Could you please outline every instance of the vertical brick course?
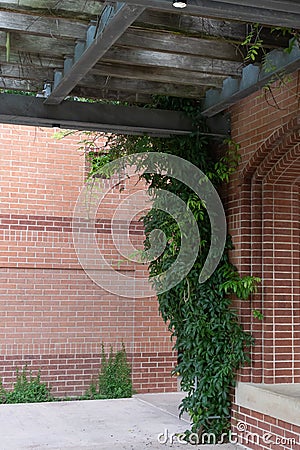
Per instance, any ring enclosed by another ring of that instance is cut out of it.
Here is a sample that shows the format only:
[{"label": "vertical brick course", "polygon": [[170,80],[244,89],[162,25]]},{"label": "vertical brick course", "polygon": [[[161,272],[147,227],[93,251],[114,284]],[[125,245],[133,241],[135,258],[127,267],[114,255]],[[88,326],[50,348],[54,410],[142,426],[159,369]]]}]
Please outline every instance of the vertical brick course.
[{"label": "vertical brick course", "polygon": [[[255,93],[231,108],[232,120],[232,136],[241,146],[241,163],[238,171],[231,182],[226,197],[226,204],[230,231],[233,237],[235,248],[232,252],[232,258],[242,274],[251,274],[262,278],[262,282],[257,293],[247,302],[236,302],[243,325],[252,332],[256,340],[255,345],[252,350],[252,366],[241,371],[239,380],[246,382],[274,384],[275,383],[300,383],[299,308],[299,211],[300,145],[299,73],[295,73],[286,85],[275,84],[272,89],[276,103],[271,107],[270,97],[266,98],[264,93]],[[261,417],[256,411],[247,411],[235,406],[235,421],[244,421],[249,429],[261,435],[268,431],[278,436],[288,437],[289,424],[282,423],[280,428],[273,417]],[[272,447],[242,442],[248,448],[271,448],[286,449],[299,448],[285,443]],[[264,315],[264,321],[253,319],[252,309],[259,309]],[[296,437],[299,444],[299,428],[289,437]],[[252,422],[255,417],[257,425]]]}]

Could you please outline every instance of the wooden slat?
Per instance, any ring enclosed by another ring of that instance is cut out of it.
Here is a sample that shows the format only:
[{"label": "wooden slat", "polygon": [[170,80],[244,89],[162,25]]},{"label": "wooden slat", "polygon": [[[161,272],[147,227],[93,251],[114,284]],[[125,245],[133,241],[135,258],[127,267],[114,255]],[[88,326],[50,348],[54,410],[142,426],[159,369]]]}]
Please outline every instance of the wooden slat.
[{"label": "wooden slat", "polygon": [[[166,51],[178,53],[187,53],[214,58],[228,59],[237,61],[241,60],[241,56],[234,45],[223,42],[199,38],[192,38],[183,36],[179,36],[173,33],[161,32],[136,29],[130,29],[118,40],[117,45],[119,44],[134,47],[139,47]],[[36,56],[38,54],[42,58],[49,59],[50,56],[56,59],[61,58],[65,55],[71,56],[74,49],[73,43],[69,40],[65,41],[57,38],[49,38],[41,36],[38,37],[26,34],[18,33],[11,33],[11,52],[15,53],[20,52],[30,53]],[[7,34],[0,31],[0,47],[5,48]]]},{"label": "wooden slat", "polygon": [[117,62],[144,66],[165,67],[187,70],[200,71],[198,72],[223,75],[232,75],[237,76],[241,71],[241,64],[237,62],[221,60],[214,60],[207,58],[190,55],[165,53],[163,52],[116,47],[108,51],[104,56],[103,61]]},{"label": "wooden slat", "polygon": [[97,64],[91,72],[100,75],[110,75],[115,77],[133,79],[137,79],[170,83],[176,83],[179,85],[191,85],[214,86],[221,86],[225,75],[210,74],[202,73],[204,72],[189,71],[164,67],[146,67],[122,64],[118,63],[101,62]]},{"label": "wooden slat", "polygon": [[[187,15],[194,15],[204,17],[215,18],[240,21],[248,23],[260,23],[266,25],[271,25],[298,28],[300,21],[300,11],[296,14],[294,13],[265,9],[252,6],[251,0],[244,2],[241,0],[239,5],[233,4],[226,1],[202,0],[189,0],[184,12]],[[151,3],[147,0],[126,0],[126,3],[145,6],[153,10],[174,12],[174,8],[171,0],[152,0]]]},{"label": "wooden slat", "polygon": [[11,78],[7,78],[3,76],[0,76],[0,88],[3,89],[22,91],[31,92],[36,93],[42,90],[43,86],[41,86],[41,83],[35,80],[15,79]]},{"label": "wooden slat", "polygon": [[[89,74],[108,77],[109,76],[134,80],[156,81],[162,83],[167,83],[191,86],[198,85],[209,87],[220,87],[225,75],[210,74],[203,72],[190,71],[164,67],[147,67],[129,65],[117,63],[101,62],[96,65]],[[6,63],[5,59],[0,60],[0,64],[2,68],[2,75],[9,74],[18,78],[26,78],[35,79],[40,74],[41,83],[47,79],[52,80],[51,70],[58,67],[63,68],[63,60],[46,58],[40,59],[36,56],[13,52],[10,56],[10,62]]]},{"label": "wooden slat", "polygon": [[[42,0],[38,1],[26,0],[7,0],[0,3],[0,9],[5,10],[9,9],[18,12],[28,12],[45,16],[57,15],[59,17],[74,17],[86,19],[89,16],[97,16],[101,11],[104,1],[90,0],[80,1],[82,0],[65,0],[61,1],[53,0]],[[299,4],[298,0],[244,0],[211,0],[211,7],[218,3],[222,3],[225,5],[234,5],[237,7],[264,9],[271,11],[279,11],[285,13],[290,13],[299,14]],[[167,4],[169,0],[152,0],[151,3],[146,0],[125,0],[125,3],[141,5],[148,7],[155,8],[159,10],[165,10],[174,11],[173,7]],[[206,4],[201,0],[189,0],[187,11],[188,13],[198,7]]]},{"label": "wooden slat", "polygon": [[26,14],[22,14],[4,11],[0,11],[0,30],[17,31],[21,31],[25,33],[44,36],[60,38],[81,39],[85,39],[86,35],[86,24],[74,21],[52,17],[37,16]]},{"label": "wooden slat", "polygon": [[[182,85],[150,81],[114,78],[109,76],[102,76],[90,74],[80,82],[78,86],[82,92],[86,88],[90,88],[89,93],[93,89],[98,93],[110,91],[111,92],[124,92],[127,97],[129,92],[132,94],[131,99],[137,92],[140,94],[146,94],[149,96],[156,94],[192,98],[198,98],[202,97],[205,91],[204,87],[195,85]],[[51,69],[27,66],[20,68],[19,66],[5,63],[1,63],[1,76],[8,83],[8,79],[13,79],[21,81],[26,79],[25,86],[27,81],[34,80],[37,82],[30,85],[32,90],[35,92],[37,87],[40,91],[43,87],[42,80],[49,80],[52,74]],[[22,83],[19,89],[23,89],[24,85]],[[12,86],[12,80],[8,85]],[[98,97],[95,94],[91,97]]]},{"label": "wooden slat", "polygon": [[[143,29],[147,29],[166,30],[173,31],[182,35],[195,35],[201,37],[225,41],[238,44],[243,42],[248,33],[246,24],[239,23],[200,17],[182,14],[174,14],[157,11],[146,10],[134,24]],[[275,33],[271,33],[269,28],[262,29],[261,36],[265,46],[269,48],[287,47],[288,43],[288,37],[284,36],[279,36]]]},{"label": "wooden slat", "polygon": [[[231,4],[235,5],[239,7],[241,6],[261,9],[265,9],[271,11],[278,11],[288,13],[300,14],[300,6],[298,0],[240,0],[218,0],[219,3],[224,3],[224,5]],[[195,0],[195,4],[200,4],[201,2]]]},{"label": "wooden slat", "polygon": [[[74,49],[74,40],[65,40],[54,37],[34,36],[34,35],[19,33],[21,32],[10,32],[10,45],[11,51],[16,53],[21,52],[30,53],[36,56],[38,53],[42,58],[46,57],[59,58],[63,59],[63,55],[71,55]],[[7,35],[5,31],[0,31],[0,47],[5,48],[6,44],[6,39]]]},{"label": "wooden slat", "polygon": [[[43,80],[50,80],[53,74],[53,70],[49,68],[45,67],[40,67],[36,66],[36,67],[24,65],[19,65],[15,64],[15,65],[3,62],[1,62],[0,69],[0,76],[7,78],[23,79],[28,80],[38,80],[41,84]],[[41,86],[42,88],[42,83]]]},{"label": "wooden slat", "polygon": [[[194,16],[163,13],[156,11],[146,10],[135,23],[135,24],[143,28],[156,28],[165,29],[186,34],[196,34],[196,35],[220,38],[236,43],[243,41],[247,33],[245,25],[232,22],[227,22]],[[4,11],[0,12],[0,29],[18,33],[17,36],[21,34],[29,39],[31,34],[40,36],[42,50],[46,51],[45,38],[57,39],[57,45],[60,39],[85,39],[86,35],[86,26],[82,23],[76,21],[60,19],[55,19],[52,15],[50,18]],[[287,42],[287,38],[279,38],[274,34],[263,32],[262,37],[266,46],[271,47],[280,47],[285,46]],[[54,47],[49,40],[49,48]],[[68,40],[63,44],[68,46]]]},{"label": "wooden slat", "polygon": [[170,30],[181,34],[196,35],[202,37],[218,37],[235,42],[240,42],[244,40],[246,35],[246,25],[244,24],[200,17],[191,15],[186,15],[183,9],[180,15],[173,12],[165,12],[146,9],[144,12],[135,23],[135,26],[146,28],[161,30]]},{"label": "wooden slat", "polygon": [[[9,63],[19,66],[21,71],[21,68],[27,66],[31,67],[44,68],[50,68],[54,69],[63,67],[63,58],[52,57],[48,56],[44,57],[37,54],[33,54],[25,52],[21,52],[11,51],[9,57]],[[6,53],[3,47],[0,54],[0,64],[6,62]]]},{"label": "wooden slat", "polygon": [[7,0],[0,2],[0,10],[6,11],[10,11],[18,13],[27,13],[36,15],[40,15],[44,17],[51,17],[56,16],[62,18],[70,18],[80,20],[89,21],[92,17],[96,19],[100,13],[103,6],[98,0],[65,0],[61,1],[55,0]]},{"label": "wooden slat", "polygon": [[112,17],[105,26],[101,33],[96,36],[94,40],[78,59],[74,63],[72,67],[64,74],[62,79],[52,92],[45,102],[47,105],[59,104],[72,90],[78,83],[107,51],[120,37],[124,32],[145,9],[142,7],[122,4],[120,8],[115,11]]},{"label": "wooden slat", "polygon": [[[103,51],[103,58],[97,62],[102,53],[95,52],[93,58],[81,61],[81,67],[74,67],[71,83],[65,78],[68,88],[54,101],[60,101],[68,94],[112,99],[148,101],[151,93],[199,98],[208,87],[219,87],[227,76],[239,77],[242,69],[241,56],[231,43],[236,44],[242,41],[247,33],[247,25],[232,20],[263,23],[298,28],[300,21],[300,1],[290,0],[283,2],[277,0],[188,0],[188,6],[183,10],[174,10],[171,0],[125,0],[125,8],[148,8],[128,29],[118,22],[112,26],[113,37],[109,36],[107,47]],[[94,18],[102,11],[105,2],[97,0],[62,0],[8,0],[0,3],[0,62],[2,74],[0,86],[36,92],[41,90],[45,81],[53,78],[53,69],[62,70],[65,56],[73,56],[75,39],[86,39],[86,30],[89,19]],[[287,38],[279,38],[264,29],[262,36],[266,49],[287,44]],[[8,63],[6,59],[6,31],[10,31],[11,48]]]},{"label": "wooden slat", "polygon": [[116,45],[120,44],[122,46],[138,48],[150,50],[157,50],[167,52],[188,54],[235,61],[242,61],[242,57],[241,54],[234,45],[218,40],[212,40],[201,38],[197,38],[181,36],[177,34],[169,32],[161,32],[153,30],[151,31],[135,29],[129,29],[122,36],[116,44]]},{"label": "wooden slat", "polygon": [[182,85],[149,81],[141,80],[123,79],[93,75],[87,75],[79,84],[79,86],[92,87],[99,90],[109,90],[125,92],[129,91],[130,92],[152,95],[159,95],[174,96],[186,98],[202,98],[205,92],[205,88],[198,85]]},{"label": "wooden slat", "polygon": [[[122,64],[118,63],[100,62],[89,73],[90,75],[115,77],[120,79],[153,81],[154,82],[176,84],[180,87],[182,85],[192,86],[217,87],[221,87],[225,75],[209,74],[201,72],[183,70],[164,67],[146,67]],[[53,68],[63,68],[63,60],[56,59],[52,60],[48,58],[39,59],[39,57],[15,52],[10,55],[10,62],[7,64],[4,58],[5,53],[3,48],[3,59],[0,58],[0,64],[2,71],[2,76],[9,76],[18,79],[24,78],[35,79],[39,76],[41,85],[46,80],[51,80],[53,75]]]}]

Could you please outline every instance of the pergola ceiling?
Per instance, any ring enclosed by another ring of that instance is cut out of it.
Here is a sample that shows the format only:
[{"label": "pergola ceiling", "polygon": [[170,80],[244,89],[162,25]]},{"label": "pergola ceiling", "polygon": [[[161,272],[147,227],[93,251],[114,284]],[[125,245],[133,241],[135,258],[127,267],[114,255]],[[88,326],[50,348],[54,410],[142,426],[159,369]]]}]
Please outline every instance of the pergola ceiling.
[{"label": "pergola ceiling", "polygon": [[[206,92],[212,89],[221,89],[225,80],[240,80],[244,72],[244,49],[240,45],[249,32],[249,23],[259,23],[265,26],[262,35],[266,51],[287,46],[287,39],[270,32],[272,26],[281,26],[289,28],[298,28],[300,24],[300,0],[188,0],[188,6],[181,10],[174,8],[171,0],[131,0],[122,2],[108,2],[93,0],[10,0],[0,2],[0,89],[32,92],[44,97],[43,102],[46,109],[60,104],[67,96],[107,100],[124,101],[141,105],[150,101],[153,94],[158,94],[197,99],[204,99]],[[286,65],[292,71],[298,67],[299,61],[295,58]],[[43,91],[45,83],[48,89]]]}]

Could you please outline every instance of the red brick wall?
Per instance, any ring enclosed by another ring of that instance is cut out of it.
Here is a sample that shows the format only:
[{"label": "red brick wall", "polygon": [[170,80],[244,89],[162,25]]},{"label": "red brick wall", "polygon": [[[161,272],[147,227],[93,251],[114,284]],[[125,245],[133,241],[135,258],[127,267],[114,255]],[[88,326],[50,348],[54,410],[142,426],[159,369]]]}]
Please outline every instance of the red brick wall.
[{"label": "red brick wall", "polygon": [[[169,374],[176,363],[171,348],[169,334],[158,313],[158,303],[155,297],[134,298],[129,294],[125,297],[108,292],[93,282],[84,271],[77,260],[72,238],[72,217],[76,201],[84,184],[85,172],[85,157],[78,149],[78,137],[71,136],[59,141],[53,139],[53,129],[0,125],[1,160],[0,173],[1,180],[0,239],[0,375],[5,386],[10,386],[16,367],[20,368],[26,364],[32,369],[41,368],[42,379],[50,382],[54,395],[79,395],[83,393],[97,373],[100,366],[101,343],[105,343],[107,350],[112,343],[117,350],[124,341],[133,369],[134,388],[139,392],[176,391],[177,380]],[[145,276],[145,266],[121,261],[111,233],[111,221],[117,206],[131,194],[143,188],[134,181],[125,184],[123,191],[117,187],[105,197],[98,211],[97,240],[99,247],[116,271],[131,276]],[[130,225],[129,235],[132,243],[139,248],[142,244],[143,234],[141,224],[134,219]],[[126,235],[126,224],[119,210],[114,226]]]},{"label": "red brick wall", "polygon": [[[299,279],[299,230],[300,132],[299,88],[300,72],[293,74],[290,81],[281,86],[275,84],[272,89],[272,94],[261,91],[250,96],[231,108],[232,122],[232,138],[241,145],[242,160],[239,169],[229,186],[226,199],[229,227],[235,247],[231,257],[243,275],[250,274],[263,278],[257,294],[252,296],[249,302],[237,302],[243,325],[254,334],[256,342],[252,352],[252,366],[241,371],[240,381],[259,383],[300,383],[300,355],[299,332],[300,314]],[[271,417],[260,418],[258,413],[241,411],[236,407],[236,420],[245,420],[247,424],[268,431],[271,426],[278,426]],[[264,314],[264,321],[253,319],[252,309],[257,309]],[[246,445],[250,448],[291,448],[287,445],[280,445],[275,447]],[[283,428],[289,431],[289,427],[282,424]]]},{"label": "red brick wall", "polygon": [[247,448],[258,450],[266,449],[271,450],[297,450],[299,447],[299,443],[300,427],[266,415],[247,409],[248,408],[237,407],[236,412],[237,420],[234,421],[235,425],[234,432],[232,441],[240,444]]}]

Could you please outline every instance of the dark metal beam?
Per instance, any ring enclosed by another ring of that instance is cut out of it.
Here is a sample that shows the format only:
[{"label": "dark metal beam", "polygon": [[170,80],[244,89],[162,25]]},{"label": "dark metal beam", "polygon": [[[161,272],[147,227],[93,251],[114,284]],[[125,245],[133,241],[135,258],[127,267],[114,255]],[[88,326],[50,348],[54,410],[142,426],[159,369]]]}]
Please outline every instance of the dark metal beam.
[{"label": "dark metal beam", "polygon": [[[96,35],[91,43],[87,40],[85,45],[80,43],[75,50],[74,58],[70,66],[65,70],[62,78],[55,87],[50,96],[46,99],[45,104],[50,105],[61,103],[64,99],[95,64],[120,37],[124,32],[140,15],[143,11],[145,7],[127,5],[124,3],[117,2],[114,7],[109,4],[104,10],[95,31]],[[80,44],[82,49],[76,55],[76,50],[80,49]]]},{"label": "dark metal beam", "polygon": [[118,105],[112,105],[96,103],[86,103],[66,101],[59,105],[49,105],[45,106],[42,99],[29,96],[6,94],[0,94],[0,122],[5,123],[24,125],[52,127],[56,126],[67,129],[92,130],[128,134],[150,134],[162,136],[168,136],[174,134],[180,135],[190,133],[193,129],[191,120],[179,112],[133,107]]}]

